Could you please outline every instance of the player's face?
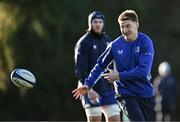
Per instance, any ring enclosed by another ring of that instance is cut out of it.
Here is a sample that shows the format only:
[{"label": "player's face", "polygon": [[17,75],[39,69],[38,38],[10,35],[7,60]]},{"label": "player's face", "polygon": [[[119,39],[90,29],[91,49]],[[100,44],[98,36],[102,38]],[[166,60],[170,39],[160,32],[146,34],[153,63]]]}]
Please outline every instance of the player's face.
[{"label": "player's face", "polygon": [[139,24],[136,22],[130,20],[126,20],[124,21],[120,21],[120,29],[123,36],[127,41],[134,41],[137,37]]},{"label": "player's face", "polygon": [[104,26],[104,23],[102,19],[100,19],[96,18],[98,19],[93,19],[92,24],[92,28],[95,33],[100,34],[101,34]]}]

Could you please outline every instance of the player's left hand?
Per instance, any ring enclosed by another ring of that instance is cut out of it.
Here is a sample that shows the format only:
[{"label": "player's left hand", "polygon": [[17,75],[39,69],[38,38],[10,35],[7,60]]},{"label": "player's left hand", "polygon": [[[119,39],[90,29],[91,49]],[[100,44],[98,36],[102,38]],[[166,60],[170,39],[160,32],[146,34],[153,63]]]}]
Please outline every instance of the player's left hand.
[{"label": "player's left hand", "polygon": [[110,72],[102,74],[102,76],[110,82],[112,83],[117,80],[119,79],[119,75],[118,72],[108,68],[107,70]]},{"label": "player's left hand", "polygon": [[98,94],[95,90],[92,89],[91,88],[87,94],[91,103],[93,104],[94,103],[98,103],[99,101],[100,96]]}]

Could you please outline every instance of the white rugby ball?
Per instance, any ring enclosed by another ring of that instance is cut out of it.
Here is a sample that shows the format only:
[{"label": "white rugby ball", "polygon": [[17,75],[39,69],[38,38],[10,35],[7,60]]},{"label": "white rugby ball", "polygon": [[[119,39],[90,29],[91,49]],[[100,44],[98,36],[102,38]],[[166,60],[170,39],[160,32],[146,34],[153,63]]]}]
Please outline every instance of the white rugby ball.
[{"label": "white rugby ball", "polygon": [[24,88],[26,89],[33,88],[36,82],[36,79],[34,75],[29,71],[25,69],[16,69],[11,72],[11,76],[9,77],[11,77],[11,81],[12,81],[14,85],[20,88]]}]

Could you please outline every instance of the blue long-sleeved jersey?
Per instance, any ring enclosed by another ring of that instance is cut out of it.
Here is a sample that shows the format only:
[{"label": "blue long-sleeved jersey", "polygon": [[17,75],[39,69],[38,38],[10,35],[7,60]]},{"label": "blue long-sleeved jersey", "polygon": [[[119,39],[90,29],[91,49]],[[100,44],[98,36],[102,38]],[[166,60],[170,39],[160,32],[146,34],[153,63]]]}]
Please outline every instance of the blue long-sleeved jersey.
[{"label": "blue long-sleeved jersey", "polygon": [[119,93],[125,95],[127,95],[139,97],[151,97],[154,95],[153,91],[153,87],[151,81],[150,82],[151,76],[150,72],[151,70],[154,54],[154,50],[153,46],[152,41],[148,36],[144,34],[139,32],[136,40],[132,42],[129,42],[125,41],[124,37],[120,36],[111,43],[109,44],[107,48],[101,56],[99,57],[98,62],[95,66],[91,72],[89,76],[85,81],[85,84],[89,86],[90,89],[98,80],[97,79],[102,76],[101,75],[106,67],[108,66],[111,61],[114,61],[116,65],[116,67],[115,67],[119,73],[119,75],[120,81],[116,81],[118,92]]},{"label": "blue long-sleeved jersey", "polygon": [[[106,34],[98,35],[92,32],[88,32],[80,38],[77,43],[75,47],[75,73],[79,81],[83,84],[84,84],[85,80],[85,78],[87,78],[90,72],[94,66],[97,62],[98,57],[104,52],[107,46],[111,41],[111,40]],[[98,82],[93,88],[100,96],[114,96],[115,93],[113,88],[112,84],[103,78],[100,78]]]}]

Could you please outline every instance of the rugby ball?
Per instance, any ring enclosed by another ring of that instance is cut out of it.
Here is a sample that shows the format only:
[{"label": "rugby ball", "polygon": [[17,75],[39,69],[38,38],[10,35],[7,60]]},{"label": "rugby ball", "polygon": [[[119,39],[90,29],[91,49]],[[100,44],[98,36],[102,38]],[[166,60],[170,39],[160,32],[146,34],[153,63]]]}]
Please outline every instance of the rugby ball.
[{"label": "rugby ball", "polygon": [[36,82],[36,78],[35,77],[31,72],[26,69],[16,69],[12,71],[10,76],[11,80],[15,86],[19,87],[20,88],[24,88],[26,89],[33,88]]}]

